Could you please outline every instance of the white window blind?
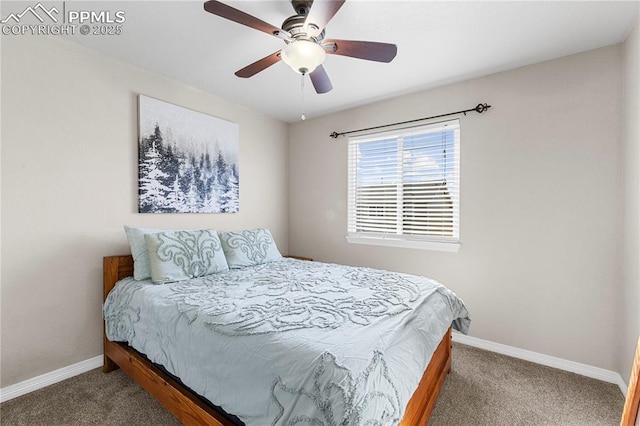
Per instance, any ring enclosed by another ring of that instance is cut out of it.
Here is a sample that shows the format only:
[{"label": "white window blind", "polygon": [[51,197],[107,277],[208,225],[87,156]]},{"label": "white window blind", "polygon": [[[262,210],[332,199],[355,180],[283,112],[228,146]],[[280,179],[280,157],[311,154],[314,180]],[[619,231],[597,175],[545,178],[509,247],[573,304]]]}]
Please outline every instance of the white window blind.
[{"label": "white window blind", "polygon": [[350,138],[349,142],[348,181],[348,236],[360,238],[453,243],[459,243],[459,179],[460,173],[459,124],[457,119],[445,122]]}]

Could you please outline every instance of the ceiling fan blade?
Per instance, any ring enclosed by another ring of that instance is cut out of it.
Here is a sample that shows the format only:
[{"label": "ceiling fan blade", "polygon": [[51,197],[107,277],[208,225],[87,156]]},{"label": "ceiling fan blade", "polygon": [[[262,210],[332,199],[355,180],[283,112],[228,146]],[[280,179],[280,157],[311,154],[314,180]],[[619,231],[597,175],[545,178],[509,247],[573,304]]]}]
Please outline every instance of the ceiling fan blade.
[{"label": "ceiling fan blade", "polygon": [[394,44],[365,41],[356,41],[332,39],[325,39],[322,44],[328,54],[332,54],[352,57],[362,59],[387,63],[392,61],[395,57],[397,53],[397,46]]},{"label": "ceiling fan blade", "polygon": [[277,51],[243,68],[235,73],[236,76],[244,78],[252,77],[254,75],[262,71],[281,60],[280,51]]},{"label": "ceiling fan blade", "polygon": [[290,35],[285,31],[250,15],[216,0],[210,0],[204,3],[204,9],[208,12],[235,22],[264,32],[271,35],[278,36],[278,34],[283,34]]},{"label": "ceiling fan blade", "polygon": [[318,94],[326,93],[332,90],[333,87],[327,73],[326,72],[322,65],[319,65],[314,71],[309,74],[313,85],[315,89]]},{"label": "ceiling fan blade", "polygon": [[[327,24],[344,4],[345,0],[329,0],[325,1],[315,0],[312,5],[305,20],[304,27],[305,31],[309,33],[312,36],[316,36],[321,33]],[[309,24],[313,24],[318,27],[316,30],[311,31],[308,27]]]}]

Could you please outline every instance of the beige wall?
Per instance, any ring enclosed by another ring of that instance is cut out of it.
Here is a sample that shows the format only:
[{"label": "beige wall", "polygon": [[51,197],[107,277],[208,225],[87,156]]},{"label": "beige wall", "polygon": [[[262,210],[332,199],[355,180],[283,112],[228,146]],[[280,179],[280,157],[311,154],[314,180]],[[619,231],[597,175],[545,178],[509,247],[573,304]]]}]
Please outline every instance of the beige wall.
[{"label": "beige wall", "polygon": [[[436,278],[457,292],[466,301],[472,317],[471,336],[611,370],[615,370],[618,324],[620,267],[621,177],[620,130],[622,47],[613,46],[430,90],[415,93],[299,123],[289,126],[289,252],[321,260],[422,274]],[[456,253],[355,245],[346,243],[346,208],[347,138],[330,139],[331,131],[343,131],[454,111],[475,106],[478,102],[487,102],[494,107],[483,115],[471,114],[461,119],[461,201],[460,224],[462,248]]]},{"label": "beige wall", "polygon": [[623,277],[620,295],[622,307],[621,312],[621,328],[618,334],[621,340],[619,348],[619,362],[618,371],[626,381],[630,376],[630,371],[636,343],[640,332],[640,172],[640,21],[627,40],[624,46],[624,84],[623,106],[624,110],[623,141],[624,186],[623,233]]},{"label": "beige wall", "polygon": [[[50,38],[49,37],[2,37],[2,232],[1,387],[6,386],[101,354],[101,272],[103,256],[129,252],[122,225],[176,228],[185,227],[236,229],[263,226],[271,229],[282,252],[287,253],[287,157],[287,125],[276,120],[163,77],[112,59],[71,43]],[[137,214],[137,97],[140,93],[239,123],[240,132],[240,213],[219,215],[205,214]]]}]

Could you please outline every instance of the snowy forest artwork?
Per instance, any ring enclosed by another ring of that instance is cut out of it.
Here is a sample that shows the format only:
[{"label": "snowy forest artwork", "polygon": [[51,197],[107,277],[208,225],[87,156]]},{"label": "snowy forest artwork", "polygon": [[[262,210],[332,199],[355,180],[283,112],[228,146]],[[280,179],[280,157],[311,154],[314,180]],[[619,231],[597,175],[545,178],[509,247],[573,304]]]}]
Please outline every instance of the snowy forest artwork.
[{"label": "snowy forest artwork", "polygon": [[237,124],[141,95],[139,99],[139,213],[234,213],[239,211],[239,179],[238,156],[239,133]]}]

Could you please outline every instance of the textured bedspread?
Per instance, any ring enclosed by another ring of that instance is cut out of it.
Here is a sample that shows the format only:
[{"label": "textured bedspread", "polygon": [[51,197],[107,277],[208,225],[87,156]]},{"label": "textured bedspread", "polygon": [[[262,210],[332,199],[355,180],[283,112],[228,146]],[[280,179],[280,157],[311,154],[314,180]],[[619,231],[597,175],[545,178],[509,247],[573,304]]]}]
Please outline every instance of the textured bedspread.
[{"label": "textured bedspread", "polygon": [[119,282],[109,295],[103,308],[109,340],[125,342],[181,379],[188,387],[249,425],[392,425],[398,422],[444,332],[453,322],[454,328],[466,333],[469,323],[466,308],[456,295],[436,281],[427,278],[366,268],[285,259],[279,261],[171,284],[159,285],[127,278]]}]

